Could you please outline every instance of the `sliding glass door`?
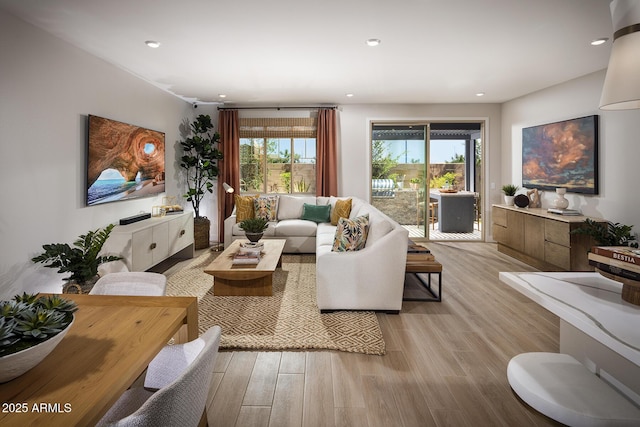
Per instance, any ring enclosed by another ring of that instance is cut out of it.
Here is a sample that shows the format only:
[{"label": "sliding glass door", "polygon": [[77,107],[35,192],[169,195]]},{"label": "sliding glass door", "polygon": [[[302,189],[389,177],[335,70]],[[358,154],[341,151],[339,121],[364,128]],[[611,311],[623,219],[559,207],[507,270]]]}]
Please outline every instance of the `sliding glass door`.
[{"label": "sliding glass door", "polygon": [[482,142],[483,122],[465,123],[434,122],[414,123],[393,123],[377,122],[371,124],[371,203],[408,229],[412,239],[445,240],[483,240],[481,222]]}]

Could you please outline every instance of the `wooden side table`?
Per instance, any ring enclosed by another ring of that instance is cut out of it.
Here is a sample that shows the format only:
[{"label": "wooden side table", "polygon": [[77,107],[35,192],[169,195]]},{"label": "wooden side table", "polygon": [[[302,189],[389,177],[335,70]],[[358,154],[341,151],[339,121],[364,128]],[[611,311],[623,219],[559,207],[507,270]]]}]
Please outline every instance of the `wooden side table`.
[{"label": "wooden side table", "polygon": [[[412,280],[419,282],[422,287],[432,296],[430,297],[407,297],[402,299],[409,301],[431,301],[440,302],[442,299],[441,290],[442,292],[442,265],[436,261],[434,256],[425,248],[424,252],[418,248],[422,247],[409,246],[409,252],[407,256],[405,275],[405,281]],[[437,294],[432,286],[431,279],[431,274],[437,274],[438,278],[438,289]],[[426,274],[426,281],[422,278]]]}]

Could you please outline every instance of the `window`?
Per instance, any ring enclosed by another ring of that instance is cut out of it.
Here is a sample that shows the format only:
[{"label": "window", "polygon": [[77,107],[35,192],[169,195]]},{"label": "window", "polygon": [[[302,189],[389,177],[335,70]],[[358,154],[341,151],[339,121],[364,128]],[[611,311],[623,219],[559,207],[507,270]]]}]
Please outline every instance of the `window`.
[{"label": "window", "polygon": [[272,119],[240,119],[240,165],[241,193],[315,193],[316,187],[316,120],[312,118]]}]

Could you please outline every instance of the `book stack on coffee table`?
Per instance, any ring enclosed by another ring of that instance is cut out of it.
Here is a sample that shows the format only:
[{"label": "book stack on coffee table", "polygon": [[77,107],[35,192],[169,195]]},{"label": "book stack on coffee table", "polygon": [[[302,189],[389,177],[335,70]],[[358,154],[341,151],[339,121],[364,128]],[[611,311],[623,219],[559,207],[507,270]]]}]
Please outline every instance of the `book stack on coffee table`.
[{"label": "book stack on coffee table", "polygon": [[640,305],[640,250],[624,246],[593,246],[588,256],[589,264],[595,267],[599,273],[608,278],[623,283],[622,296],[623,300],[636,305]]}]

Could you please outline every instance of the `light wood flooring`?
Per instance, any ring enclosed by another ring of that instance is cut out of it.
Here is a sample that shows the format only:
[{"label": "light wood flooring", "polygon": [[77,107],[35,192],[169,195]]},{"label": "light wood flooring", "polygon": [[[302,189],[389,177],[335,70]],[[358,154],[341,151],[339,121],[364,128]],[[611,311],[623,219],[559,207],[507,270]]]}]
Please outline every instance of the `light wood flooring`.
[{"label": "light wood flooring", "polygon": [[400,315],[378,314],[387,347],[386,356],[376,356],[328,351],[276,352],[223,351],[218,354],[208,412],[212,425],[225,427],[288,426],[538,426],[556,424],[519,401],[510,388],[506,376],[507,362],[516,354],[533,351],[558,351],[559,319],[499,281],[498,271],[535,271],[530,267],[497,252],[495,244],[468,242],[425,243],[443,265],[443,302],[404,302]]}]

